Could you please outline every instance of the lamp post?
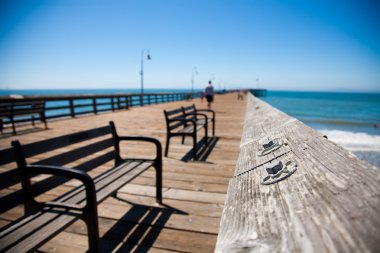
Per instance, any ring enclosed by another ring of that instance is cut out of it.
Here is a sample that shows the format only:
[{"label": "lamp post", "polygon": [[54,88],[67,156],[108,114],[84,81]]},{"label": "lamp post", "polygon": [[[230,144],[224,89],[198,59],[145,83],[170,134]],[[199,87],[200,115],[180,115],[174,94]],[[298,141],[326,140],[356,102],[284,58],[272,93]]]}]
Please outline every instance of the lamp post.
[{"label": "lamp post", "polygon": [[149,50],[150,49],[144,48],[141,53],[141,73],[140,71],[141,77],[141,94],[145,93],[144,92],[144,87],[143,72],[144,74],[143,69],[144,57],[144,53],[147,52],[146,56],[146,60],[151,60],[151,58]]},{"label": "lamp post", "polygon": [[192,75],[191,86],[191,91],[192,95],[191,93],[191,98],[193,98],[194,86],[194,74],[198,75],[198,72],[196,67],[194,67],[192,71]]}]

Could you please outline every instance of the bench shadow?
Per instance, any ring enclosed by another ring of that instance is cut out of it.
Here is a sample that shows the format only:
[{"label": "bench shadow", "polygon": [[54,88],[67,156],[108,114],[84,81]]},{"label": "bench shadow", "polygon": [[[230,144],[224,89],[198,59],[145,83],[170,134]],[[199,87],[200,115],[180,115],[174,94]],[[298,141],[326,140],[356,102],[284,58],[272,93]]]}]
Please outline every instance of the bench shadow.
[{"label": "bench shadow", "polygon": [[2,131],[0,135],[0,139],[7,138],[11,137],[24,135],[39,132],[49,130],[49,128],[41,127],[31,127],[33,128],[21,129],[21,130],[16,128],[16,134],[13,133],[11,127],[9,130],[8,127],[6,132]]},{"label": "bench shadow", "polygon": [[193,159],[193,149],[192,149],[181,158],[181,161],[188,162],[192,161],[195,162],[204,162],[209,163],[211,162],[207,162],[207,159],[216,145],[219,140],[219,137],[208,137],[208,145],[204,144],[206,139],[204,136],[197,144],[196,148],[197,152],[197,159]]},{"label": "bench shadow", "polygon": [[140,204],[132,203],[126,200],[116,197],[118,200],[132,205],[132,208],[111,227],[103,236],[101,240],[101,252],[148,252],[154,244],[165,225],[173,214],[188,215],[188,213],[164,204],[159,207],[149,206]]}]

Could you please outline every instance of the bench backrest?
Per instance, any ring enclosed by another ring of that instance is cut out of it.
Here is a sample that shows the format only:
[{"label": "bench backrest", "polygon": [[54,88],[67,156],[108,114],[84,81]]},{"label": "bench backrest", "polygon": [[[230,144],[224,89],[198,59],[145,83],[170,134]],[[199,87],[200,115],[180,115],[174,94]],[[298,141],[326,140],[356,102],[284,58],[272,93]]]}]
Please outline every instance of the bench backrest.
[{"label": "bench backrest", "polygon": [[[22,145],[23,156],[25,157],[29,164],[35,164],[63,166],[79,169],[87,172],[107,163],[112,163],[106,167],[114,166],[115,151],[114,146],[114,141],[112,133],[114,127],[112,123],[111,126],[105,126],[40,141],[28,144]],[[13,148],[9,148],[4,150],[0,150],[0,165],[5,168],[10,168],[0,173],[0,189],[5,189],[21,182],[22,175],[20,170],[18,170],[14,163],[17,159]],[[58,177],[45,178],[37,179],[33,186],[33,193],[37,195],[41,194],[67,181],[69,179]],[[19,204],[22,204],[22,191],[16,191],[6,195],[5,193],[0,199],[0,213],[1,213]]]},{"label": "bench backrest", "polygon": [[5,103],[1,102],[0,105],[0,117],[5,117],[9,118],[11,114],[11,112],[12,104],[10,103]]},{"label": "bench backrest", "polygon": [[186,117],[186,119],[194,120],[197,121],[196,110],[194,103],[193,105],[185,107],[181,107],[184,117]]},{"label": "bench backrest", "polygon": [[0,103],[0,116],[4,116],[8,117],[10,116],[25,115],[38,114],[42,114],[44,111],[45,106],[45,102],[43,101],[16,101],[12,102]]},{"label": "bench backrest", "polygon": [[179,109],[169,110],[164,110],[164,113],[166,121],[167,131],[170,132],[179,128],[183,128],[185,126],[185,122],[183,121],[178,121],[180,120],[184,120],[185,118],[183,114],[182,108],[177,108]]}]

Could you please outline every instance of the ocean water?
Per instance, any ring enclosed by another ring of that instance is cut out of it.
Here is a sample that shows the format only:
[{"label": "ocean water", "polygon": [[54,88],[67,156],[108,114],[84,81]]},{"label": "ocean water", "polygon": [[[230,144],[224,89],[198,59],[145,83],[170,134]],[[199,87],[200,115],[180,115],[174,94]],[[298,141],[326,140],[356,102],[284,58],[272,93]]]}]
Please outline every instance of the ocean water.
[{"label": "ocean water", "polygon": [[[360,158],[380,168],[380,93],[349,93],[327,92],[305,92],[283,91],[268,91],[266,96],[261,99],[280,110],[302,121],[307,125],[328,136],[329,140],[333,141],[347,149]],[[377,128],[375,124],[379,124]]]},{"label": "ocean water", "polygon": [[[25,90],[11,90],[13,89],[5,90],[0,90],[0,96],[5,96],[14,94],[21,95],[65,95],[88,94],[110,94],[131,93],[140,93],[141,89],[57,89]],[[144,89],[144,93],[155,93],[176,92],[190,92],[190,89]],[[194,89],[194,91],[199,91],[201,90]]]}]

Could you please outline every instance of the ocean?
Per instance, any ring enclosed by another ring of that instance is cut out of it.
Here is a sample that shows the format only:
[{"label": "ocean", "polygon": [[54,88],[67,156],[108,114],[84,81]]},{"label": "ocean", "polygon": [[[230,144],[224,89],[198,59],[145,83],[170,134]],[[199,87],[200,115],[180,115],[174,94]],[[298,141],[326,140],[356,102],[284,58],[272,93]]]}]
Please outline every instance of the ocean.
[{"label": "ocean", "polygon": [[[24,95],[64,95],[87,94],[116,94],[133,93],[135,94],[140,93],[141,89],[58,89],[24,90],[11,90],[13,89],[5,90],[0,90],[0,96],[5,96],[13,94]],[[144,93],[155,93],[176,92],[191,92],[191,89],[144,89]],[[200,91],[202,90],[194,89],[194,91]]]},{"label": "ocean", "polygon": [[[329,140],[333,141],[350,151],[360,158],[380,168],[380,93],[354,93],[332,92],[310,92],[288,91],[268,91],[266,97],[262,97],[261,99],[282,111],[302,121],[307,125],[328,136]],[[126,93],[139,93],[140,89],[109,89],[79,90],[0,90],[0,95],[20,94],[21,95],[48,95],[81,94],[103,94]],[[146,89],[145,93],[166,92],[190,92],[190,90],[176,89]],[[196,89],[193,91],[201,91]],[[378,124],[379,127],[374,127]]]},{"label": "ocean", "polygon": [[268,91],[266,97],[260,98],[264,101],[293,117],[298,119],[307,125],[324,134],[331,140],[342,146],[353,153],[358,157],[380,168],[380,93],[354,93],[332,92],[309,92],[287,91]]}]

